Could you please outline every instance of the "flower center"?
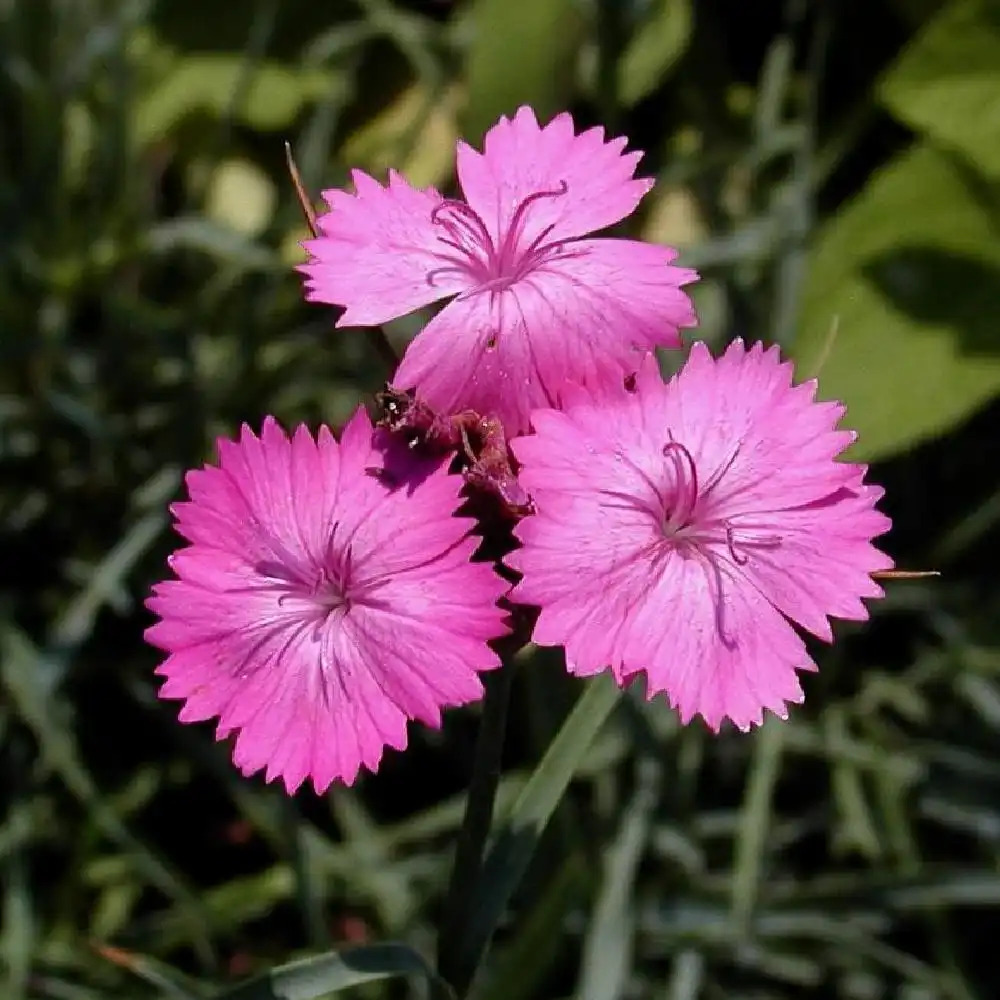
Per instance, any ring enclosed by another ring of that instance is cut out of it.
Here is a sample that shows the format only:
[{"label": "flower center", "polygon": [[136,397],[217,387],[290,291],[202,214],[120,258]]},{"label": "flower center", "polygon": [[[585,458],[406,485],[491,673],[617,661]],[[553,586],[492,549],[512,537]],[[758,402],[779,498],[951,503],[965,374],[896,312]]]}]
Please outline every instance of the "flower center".
[{"label": "flower center", "polygon": [[695,521],[695,514],[699,499],[699,484],[697,470],[693,457],[688,449],[678,442],[671,441],[661,449],[666,462],[669,481],[669,488],[663,492],[657,491],[663,505],[663,513],[661,517],[661,527],[664,537],[670,539],[692,534]]},{"label": "flower center", "polygon": [[483,219],[465,201],[445,199],[434,208],[430,220],[443,231],[438,240],[444,249],[436,255],[443,264],[427,273],[427,283],[433,286],[439,277],[460,275],[472,278],[480,289],[501,290],[525,276],[542,263],[556,254],[569,240],[547,240],[555,224],[544,227],[527,245],[522,245],[526,221],[531,206],[544,199],[561,197],[568,192],[568,184],[561,180],[557,189],[534,191],[518,204],[508,224],[501,232],[498,243],[494,241]]},{"label": "flower center", "polygon": [[273,542],[276,558],[259,562],[254,568],[263,579],[259,589],[277,594],[278,607],[301,614],[305,621],[312,621],[317,631],[327,624],[339,622],[355,604],[364,603],[375,604],[371,594],[381,581],[360,579],[357,568],[354,564],[352,546],[338,539],[337,524],[333,525],[324,553],[317,557],[304,557],[301,553],[288,551],[279,542]]},{"label": "flower center", "polygon": [[700,550],[706,545],[724,543],[733,562],[740,566],[748,564],[753,548],[772,548],[781,544],[781,537],[756,531],[746,525],[733,524],[733,520],[712,509],[712,493],[731,468],[739,453],[739,444],[707,481],[699,482],[697,466],[689,449],[679,442],[671,440],[661,449],[668,466],[669,489],[660,494],[662,503],[661,530],[664,538],[676,544],[694,546]]},{"label": "flower center", "polygon": [[782,544],[780,537],[756,531],[745,523],[736,524],[720,512],[712,497],[713,492],[732,466],[739,452],[739,444],[708,480],[701,480],[692,452],[683,444],[671,439],[662,449],[664,466],[652,475],[623,454],[619,455],[641,479],[652,495],[648,500],[612,491],[607,494],[651,515],[660,541],[676,548],[704,553],[706,546],[725,544],[732,562],[743,566],[749,561],[751,549],[764,547],[769,548]]}]

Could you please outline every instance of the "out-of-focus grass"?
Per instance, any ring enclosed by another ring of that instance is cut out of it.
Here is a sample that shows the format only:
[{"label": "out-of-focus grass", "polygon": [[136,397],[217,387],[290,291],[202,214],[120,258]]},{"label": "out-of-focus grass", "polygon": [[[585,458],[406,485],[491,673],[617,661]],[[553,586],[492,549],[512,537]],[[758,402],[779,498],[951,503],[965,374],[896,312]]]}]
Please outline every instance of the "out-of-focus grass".
[{"label": "out-of-focus grass", "polygon": [[[304,229],[283,170],[283,140],[290,139],[310,190],[343,183],[349,167],[401,167],[420,183],[450,184],[454,137],[479,135],[495,115],[525,100],[630,134],[659,183],[632,229],[680,247],[705,276],[697,292],[704,336],[717,345],[733,335],[779,339],[810,369],[825,352],[820,390],[845,397],[888,489],[892,552],[904,565],[941,567],[942,581],[892,585],[869,625],[844,628],[791,720],[748,736],[679,729],[665,705],[630,698],[602,735],[542,843],[480,985],[483,997],[694,997],[993,998],[1000,990],[992,943],[1000,892],[1000,654],[998,649],[996,411],[987,407],[999,379],[995,150],[985,139],[1000,106],[997,21],[984,4],[759,5],[663,0],[255,2],[12,0],[0,4],[0,576],[0,866],[3,870],[0,997],[57,1000],[201,994],[308,954],[395,937],[431,955],[476,715],[454,712],[442,734],[413,731],[413,746],[355,789],[293,800],[237,774],[207,728],[182,727],[156,698],[141,602],[171,545],[164,508],[216,437],[263,417],[337,423],[387,376],[360,334],[333,331],[331,313],[304,305],[293,270]],[[510,807],[579,690],[549,655],[521,663],[501,809]],[[390,996],[402,986],[370,983],[363,996]],[[399,344],[417,328],[405,319],[389,331]]]}]

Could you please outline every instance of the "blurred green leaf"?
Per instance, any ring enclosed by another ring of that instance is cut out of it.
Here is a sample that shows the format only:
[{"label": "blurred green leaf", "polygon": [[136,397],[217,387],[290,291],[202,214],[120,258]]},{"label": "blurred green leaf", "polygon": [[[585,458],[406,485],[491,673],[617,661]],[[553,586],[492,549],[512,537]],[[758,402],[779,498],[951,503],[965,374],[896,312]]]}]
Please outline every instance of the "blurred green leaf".
[{"label": "blurred green leaf", "polygon": [[217,224],[203,217],[191,215],[178,217],[162,221],[151,227],[146,236],[146,246],[152,254],[167,254],[180,249],[197,250],[217,259],[221,263],[231,264],[249,271],[276,271],[281,264],[277,254],[226,226]]},{"label": "blurred green leaf", "polygon": [[915,27],[922,25],[943,6],[943,0],[890,0],[890,4],[899,16]]},{"label": "blurred green leaf", "polygon": [[[228,928],[245,926],[255,920],[262,919],[282,902],[294,898],[296,885],[295,873],[290,864],[278,863],[253,874],[234,878],[205,890],[199,902],[211,930],[221,932]],[[180,946],[190,935],[185,912],[178,903],[146,917],[136,926],[160,947],[170,948]]]},{"label": "blurred green leaf", "polygon": [[522,914],[513,932],[513,937],[490,963],[489,974],[477,988],[477,1000],[524,1000],[537,995],[546,975],[558,959],[562,941],[551,932],[553,927],[561,926],[571,909],[584,903],[590,874],[586,861],[580,853],[570,852],[556,870],[531,911]]},{"label": "blurred green leaf", "polygon": [[448,997],[447,988],[440,982],[420,955],[406,944],[386,943],[331,952],[275,968],[264,975],[234,988],[217,993],[213,1000],[310,1000],[365,983],[416,975],[431,983],[440,998]]},{"label": "blurred green leaf", "polygon": [[573,0],[477,0],[473,9],[474,36],[464,61],[469,98],[463,118],[463,135],[475,144],[501,114],[511,114],[522,104],[531,104],[541,122],[564,109],[571,95],[576,56],[583,26]]},{"label": "blurred green leaf", "polygon": [[645,760],[640,762],[636,791],[624,813],[617,835],[606,854],[601,888],[585,942],[576,997],[580,1000],[615,1000],[626,992],[634,961],[633,949],[635,930],[634,891],[639,867],[649,835],[652,816],[659,795],[662,770],[657,761]]},{"label": "blurred green leaf", "polygon": [[412,888],[405,874],[392,866],[389,846],[380,835],[380,830],[358,797],[347,789],[335,789],[330,796],[331,805],[349,850],[352,881],[373,900],[381,925],[392,934],[394,928],[404,927],[417,908]]},{"label": "blurred green leaf", "polygon": [[693,949],[688,948],[681,951],[674,960],[666,1000],[694,1000],[701,995],[705,969],[705,961],[703,955]]},{"label": "blurred green leaf", "polygon": [[4,996],[14,1000],[19,1000],[26,995],[33,955],[36,947],[38,928],[33,908],[27,851],[11,852],[0,868],[3,878],[2,901],[2,928],[0,932],[0,958],[3,968],[0,980],[4,987]]},{"label": "blurred green leaf", "polygon": [[935,142],[959,152],[978,168],[995,177],[1000,176],[1000,8],[990,0],[961,0],[946,7],[910,44],[882,81],[878,95],[891,112]]},{"label": "blurred green leaf", "polygon": [[732,882],[732,912],[735,925],[743,930],[749,928],[765,866],[765,857],[769,851],[768,834],[772,826],[773,796],[780,773],[787,727],[785,721],[772,717],[755,733],[753,756],[741,811],[739,834],[734,862]]},{"label": "blurred green leaf", "polygon": [[176,970],[162,962],[148,956],[105,945],[96,945],[95,949],[101,957],[125,969],[156,988],[164,1000],[201,1000],[203,994],[184,976]]},{"label": "blurred green leaf", "polygon": [[848,406],[847,423],[861,434],[852,456],[868,460],[899,452],[921,440],[944,432],[1000,391],[1000,337],[996,323],[1000,305],[1000,246],[991,221],[992,205],[953,161],[931,148],[919,146],[898,157],[874,176],[865,189],[822,229],[814,251],[804,297],[800,333],[792,348],[802,376],[820,373],[821,396],[843,400]]},{"label": "blurred green leaf", "polygon": [[463,940],[454,945],[473,957],[482,955],[528,865],[548,822],[581,764],[592,742],[617,703],[621,693],[610,673],[588,680],[584,692],[550,745],[509,815],[497,822],[493,842],[485,857],[479,880],[470,890],[475,896],[470,909],[472,915]]},{"label": "blurred green leaf", "polygon": [[93,569],[86,584],[66,607],[53,627],[53,643],[60,647],[72,647],[78,645],[92,632],[97,615],[117,588],[121,587],[139,559],[146,553],[165,528],[167,521],[165,512],[157,510],[144,515],[124,532],[121,539]]},{"label": "blurred green leaf", "polygon": [[249,238],[260,235],[271,222],[277,200],[276,188],[268,175],[250,160],[239,158],[230,158],[220,162],[212,173],[205,199],[205,213],[209,218]]},{"label": "blurred green leaf", "polygon": [[20,630],[10,625],[0,635],[0,681],[19,715],[34,733],[45,763],[56,772],[69,790],[87,810],[90,820],[128,856],[136,872],[177,903],[179,918],[207,965],[213,955],[205,911],[196,895],[185,883],[181,875],[144,842],[136,837],[102,797],[94,780],[84,765],[72,727],[68,723],[65,704],[53,694],[51,681],[54,671],[48,656],[36,648]]},{"label": "blurred green leaf", "polygon": [[423,83],[416,83],[376,115],[370,118],[345,140],[341,154],[345,162],[381,175],[390,168],[398,170],[416,187],[439,186],[448,180],[454,169],[454,151],[458,133],[456,120],[457,92],[453,89],[439,95]]},{"label": "blurred green leaf", "polygon": [[[834,848],[844,853],[855,851],[870,859],[878,859],[883,853],[877,825],[868,801],[859,768],[854,763],[841,759],[832,765],[831,786],[835,808],[835,820],[833,838]],[[840,706],[831,706],[824,714],[824,732],[829,742],[834,745],[842,743],[849,738],[845,715]]]},{"label": "blurred green leaf", "polygon": [[288,126],[308,102],[327,95],[339,82],[337,76],[328,70],[312,68],[293,69],[272,60],[248,67],[243,54],[215,54],[192,54],[180,58],[158,83],[136,104],[134,116],[134,135],[140,146],[163,139],[187,116],[199,112],[218,117],[229,115],[248,126],[264,131],[278,130]]},{"label": "blurred green leaf", "polygon": [[655,0],[630,40],[619,61],[618,97],[625,106],[632,106],[658,87],[685,52],[692,33],[692,17],[691,0]]}]

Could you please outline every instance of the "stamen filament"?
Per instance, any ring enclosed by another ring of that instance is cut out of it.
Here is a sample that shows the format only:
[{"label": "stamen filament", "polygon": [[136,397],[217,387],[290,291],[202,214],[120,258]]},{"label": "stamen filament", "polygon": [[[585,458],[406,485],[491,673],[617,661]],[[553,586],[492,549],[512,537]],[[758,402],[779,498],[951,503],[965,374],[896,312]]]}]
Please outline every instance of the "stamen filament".
[{"label": "stamen filament", "polygon": [[528,209],[536,201],[547,198],[560,197],[568,193],[568,185],[565,180],[561,180],[557,189],[536,191],[524,198],[517,207],[507,227],[502,244],[496,255],[496,264],[504,271],[513,269],[521,255],[516,254],[516,250]]},{"label": "stamen filament", "polygon": [[699,498],[699,487],[697,470],[693,457],[688,449],[678,442],[671,441],[662,447],[662,454],[672,462],[677,483],[677,487],[672,508],[665,527],[672,533],[678,531],[690,522],[694,514]]}]

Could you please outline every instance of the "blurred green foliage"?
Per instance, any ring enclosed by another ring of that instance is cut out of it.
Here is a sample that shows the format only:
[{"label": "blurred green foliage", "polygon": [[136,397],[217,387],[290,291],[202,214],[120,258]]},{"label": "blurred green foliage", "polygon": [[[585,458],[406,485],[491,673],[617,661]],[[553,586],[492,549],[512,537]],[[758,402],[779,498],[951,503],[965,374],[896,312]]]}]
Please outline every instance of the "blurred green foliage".
[{"label": "blurred green foliage", "polygon": [[[1000,594],[997,589],[1000,348],[1000,14],[991,0],[874,0],[867,4],[701,0],[253,0],[223,5],[181,0],[0,0],[0,809],[0,998],[44,1000],[212,996],[250,975],[265,978],[230,997],[295,997],[354,981],[363,997],[422,994],[458,823],[476,712],[452,712],[442,734],[413,730],[412,747],[354,789],[293,799],[238,775],[208,727],[178,726],[174,707],[157,702],[141,602],[172,545],[165,504],[179,494],[182,472],[209,456],[213,439],[272,412],[283,421],[340,421],[387,376],[361,334],[334,331],[327,311],[304,305],[294,267],[305,230],[284,172],[283,140],[291,141],[309,190],[343,184],[350,167],[403,169],[419,184],[450,185],[455,138],[477,139],[498,114],[524,101],[629,135],[659,183],[631,226],[644,237],[676,245],[704,277],[697,291],[703,336],[717,346],[733,335],[779,340],[827,395],[844,399],[896,526],[887,544],[902,565],[943,569],[941,581],[892,584],[868,626],[844,628],[791,720],[747,736],[680,729],[665,704],[628,698],[616,709],[551,822],[477,989],[482,998],[785,998],[994,1000],[1000,993],[994,941],[1000,893]],[[510,808],[580,690],[553,657],[530,654],[519,663],[501,809]],[[391,326],[398,345],[416,330],[419,317]]]}]

